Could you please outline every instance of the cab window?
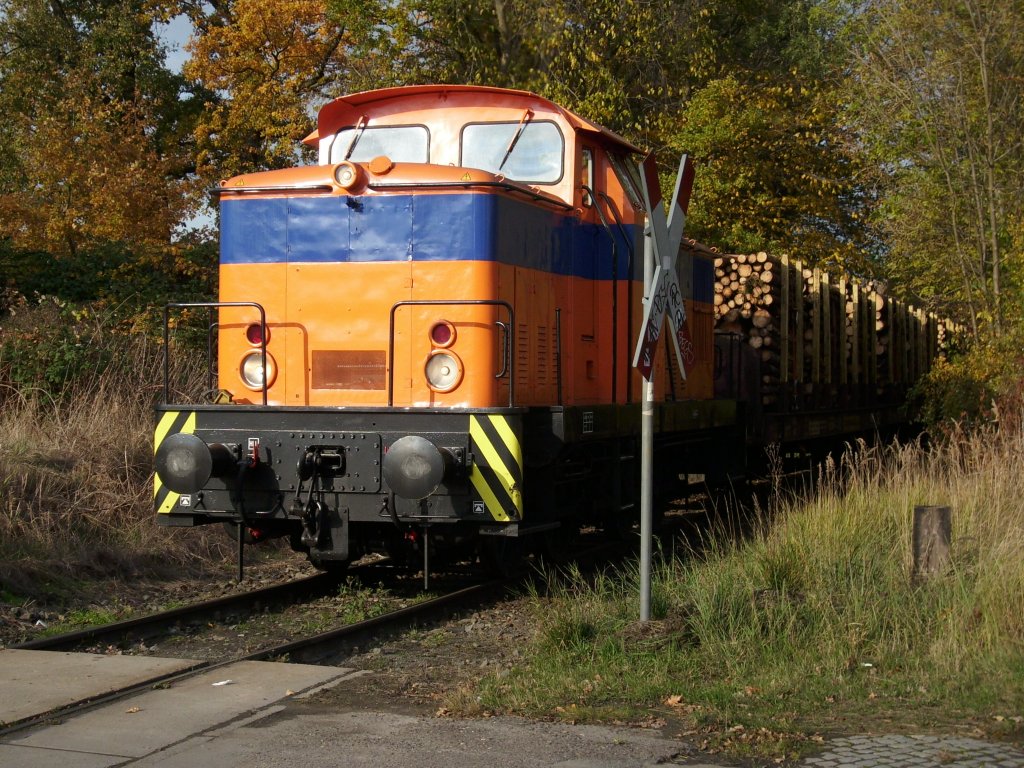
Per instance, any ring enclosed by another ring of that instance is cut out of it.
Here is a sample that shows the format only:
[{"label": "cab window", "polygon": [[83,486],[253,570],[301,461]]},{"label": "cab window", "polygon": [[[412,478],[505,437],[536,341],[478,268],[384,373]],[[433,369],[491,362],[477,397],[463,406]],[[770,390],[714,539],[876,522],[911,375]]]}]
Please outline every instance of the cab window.
[{"label": "cab window", "polygon": [[330,142],[329,163],[336,163],[348,160],[355,162],[366,162],[384,154],[394,162],[429,163],[429,134],[426,126],[414,125],[412,126],[383,126],[379,127],[359,126],[345,128],[326,140]]},{"label": "cab window", "polygon": [[592,149],[584,148],[581,154],[581,184],[584,188],[582,194],[582,203],[585,207],[589,207],[593,205],[594,201],[591,193],[594,192],[594,161]]},{"label": "cab window", "polygon": [[563,170],[564,141],[560,130],[554,123],[545,121],[531,122],[518,122],[469,124],[464,127],[462,132],[460,165],[502,175],[511,180],[542,184],[555,184],[562,178]]},{"label": "cab window", "polygon": [[627,195],[634,209],[638,211],[645,210],[641,195],[642,183],[637,166],[627,157],[618,153],[612,152],[607,155],[611,165],[617,178]]}]

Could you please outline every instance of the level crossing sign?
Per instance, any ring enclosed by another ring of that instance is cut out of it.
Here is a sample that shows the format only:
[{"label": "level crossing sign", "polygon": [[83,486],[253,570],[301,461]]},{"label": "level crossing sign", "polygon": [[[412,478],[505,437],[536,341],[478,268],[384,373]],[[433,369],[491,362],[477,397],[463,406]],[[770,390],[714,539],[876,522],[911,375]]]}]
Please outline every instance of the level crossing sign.
[{"label": "level crossing sign", "polygon": [[686,319],[685,302],[678,282],[676,263],[694,178],[694,171],[687,155],[682,156],[669,212],[665,211],[654,155],[650,153],[639,166],[642,180],[642,192],[655,259],[655,268],[652,282],[648,289],[643,321],[632,365],[638,368],[646,380],[650,380],[658,343],[666,314],[672,329],[673,346],[682,376],[686,377],[685,359],[689,357],[691,344]]}]

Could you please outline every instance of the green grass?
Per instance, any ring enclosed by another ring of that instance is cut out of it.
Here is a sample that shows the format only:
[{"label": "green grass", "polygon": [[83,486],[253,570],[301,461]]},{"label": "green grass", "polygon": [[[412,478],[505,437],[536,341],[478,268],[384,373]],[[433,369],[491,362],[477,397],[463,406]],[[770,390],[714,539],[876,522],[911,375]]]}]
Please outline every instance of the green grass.
[{"label": "green grass", "polygon": [[370,619],[389,612],[395,609],[396,600],[382,585],[374,586],[362,586],[356,578],[350,576],[338,587],[337,594],[341,601],[340,611],[336,615],[335,622],[339,619],[345,624],[352,624]]},{"label": "green grass", "polygon": [[53,636],[104,625],[128,619],[135,613],[130,607],[126,606],[122,608],[94,608],[73,610],[61,615],[59,621],[50,625],[40,632],[40,637]]},{"label": "green grass", "polygon": [[[486,678],[472,694],[457,696],[451,706],[572,719],[630,720],[657,715],[737,754],[790,755],[817,732],[874,729],[925,728],[965,723],[1005,737],[1021,739],[1024,699],[1024,504],[1020,504],[1020,478],[1024,476],[1024,437],[1019,430],[992,427],[972,434],[957,432],[931,451],[915,445],[873,450],[860,445],[823,470],[812,499],[776,498],[752,537],[713,536],[685,557],[660,560],[653,571],[651,623],[638,622],[638,574],[635,564],[594,578],[573,574],[550,581],[544,593],[531,596],[537,630],[527,665],[504,679]],[[946,574],[919,584],[909,576],[912,507],[923,503],[953,508],[953,561]]]}]

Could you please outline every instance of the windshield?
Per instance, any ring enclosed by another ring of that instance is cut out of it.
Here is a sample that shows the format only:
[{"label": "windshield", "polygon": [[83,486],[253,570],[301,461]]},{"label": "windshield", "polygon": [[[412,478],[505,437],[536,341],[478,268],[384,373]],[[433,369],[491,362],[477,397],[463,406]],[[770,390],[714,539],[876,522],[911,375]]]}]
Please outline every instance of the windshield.
[{"label": "windshield", "polygon": [[352,127],[343,129],[333,136],[326,139],[330,147],[328,163],[337,163],[347,159],[354,162],[366,162],[384,154],[394,162],[429,163],[429,134],[425,126],[389,126],[387,127]]},{"label": "windshield", "polygon": [[540,183],[556,183],[561,179],[563,170],[563,138],[557,126],[551,122],[510,122],[505,123],[471,124],[464,127],[462,137],[462,155],[460,165],[501,174],[512,180]]}]

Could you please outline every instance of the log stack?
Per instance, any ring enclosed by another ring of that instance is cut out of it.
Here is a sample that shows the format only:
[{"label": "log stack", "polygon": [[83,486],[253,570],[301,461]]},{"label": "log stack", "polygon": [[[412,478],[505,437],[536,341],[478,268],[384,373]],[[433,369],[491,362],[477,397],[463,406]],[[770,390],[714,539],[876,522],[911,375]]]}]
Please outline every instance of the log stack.
[{"label": "log stack", "polygon": [[771,407],[787,399],[812,397],[834,401],[839,392],[852,402],[862,397],[866,402],[892,385],[910,385],[928,369],[941,348],[940,340],[956,333],[951,325],[889,296],[885,283],[837,277],[786,256],[776,257],[763,252],[716,257],[714,307],[717,333],[734,334],[756,351],[760,361],[762,406]]}]

